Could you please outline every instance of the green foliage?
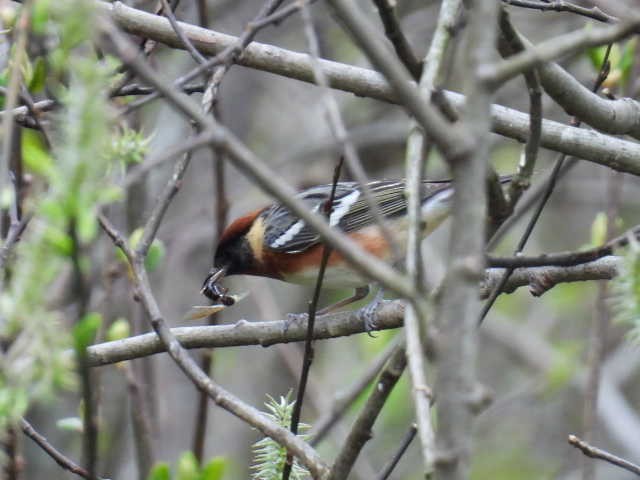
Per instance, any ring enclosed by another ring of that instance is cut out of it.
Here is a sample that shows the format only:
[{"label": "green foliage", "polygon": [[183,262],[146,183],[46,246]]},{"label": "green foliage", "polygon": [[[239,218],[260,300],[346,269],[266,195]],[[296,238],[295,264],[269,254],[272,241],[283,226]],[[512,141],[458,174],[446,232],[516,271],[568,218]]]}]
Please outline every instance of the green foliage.
[{"label": "green foliage", "polygon": [[169,464],[165,462],[160,462],[153,467],[148,475],[147,480],[171,480],[171,472]]},{"label": "green foliage", "polygon": [[214,457],[201,468],[195,456],[192,452],[188,451],[183,453],[178,460],[176,467],[176,476],[172,475],[171,469],[169,464],[165,462],[160,462],[153,467],[146,480],[222,480],[228,461],[223,457]]},{"label": "green foliage", "polygon": [[[280,480],[287,456],[287,449],[268,437],[266,437],[253,444],[255,459],[255,464],[251,467],[254,471],[253,476],[253,480]],[[269,395],[269,401],[264,405],[268,408],[267,416],[284,428],[290,428],[292,414],[295,401],[289,402],[289,394],[285,397],[281,396],[279,401],[277,401]],[[295,460],[293,466],[290,477],[291,480],[301,480],[309,478],[309,472]],[[302,422],[299,426],[299,431],[303,432],[310,427]],[[300,437],[304,439],[306,436],[301,433]]]},{"label": "green foliage", "polygon": [[21,145],[24,165],[28,171],[43,178],[50,178],[54,173],[55,168],[53,160],[46,148],[44,142],[40,133],[34,130],[24,129],[21,136]]},{"label": "green foliage", "polygon": [[126,338],[130,336],[130,325],[127,319],[121,317],[117,319],[112,323],[107,331],[106,337],[108,341],[113,341],[120,340]]},{"label": "green foliage", "polygon": [[145,137],[142,133],[124,126],[120,130],[117,134],[113,136],[106,152],[107,158],[111,161],[119,161],[125,166],[131,164],[136,164],[141,162],[148,151],[149,144],[152,137]]},{"label": "green foliage", "polygon": [[102,322],[102,316],[98,313],[92,312],[85,315],[74,327],[73,332],[74,345],[77,352],[82,352],[93,343]]},{"label": "green foliage", "polygon": [[[145,267],[150,272],[154,271],[162,262],[166,254],[166,249],[162,241],[156,238],[153,241],[147,253],[145,260]],[[128,242],[131,248],[135,249],[141,240],[143,233],[143,228],[138,228],[133,231],[129,237]],[[129,263],[124,253],[120,249],[116,249],[116,257],[126,265]]]},{"label": "green foliage", "polygon": [[632,239],[618,275],[612,282],[612,289],[611,304],[617,320],[631,326],[630,337],[634,342],[640,342],[640,246],[637,241]]},{"label": "green foliage", "polygon": [[[636,39],[632,38],[624,43],[622,47],[620,42],[613,44],[609,57],[611,68],[609,75],[604,84],[605,87],[613,88],[619,86],[624,86],[628,81],[633,69],[633,64],[635,55]],[[607,46],[602,46],[589,49],[587,54],[595,70],[599,71],[604,63]]]},{"label": "green foliage", "polygon": [[[0,297],[0,337],[3,343],[3,361],[0,367],[0,436],[8,424],[16,421],[33,401],[50,399],[57,389],[71,387],[75,382],[71,356],[66,353],[70,345],[82,350],[92,342],[101,320],[98,314],[91,313],[80,321],[71,336],[61,325],[62,313],[53,308],[52,287],[71,264],[72,257],[78,257],[84,272],[91,267],[83,249],[96,238],[98,228],[96,211],[101,204],[114,201],[120,196],[110,180],[111,160],[104,155],[114,126],[107,96],[115,64],[110,58],[98,58],[91,42],[95,31],[94,3],[81,0],[40,0],[32,3],[33,30],[36,35],[46,35],[50,47],[48,57],[22,61],[18,65],[29,88],[36,92],[48,87],[60,101],[56,121],[51,122],[51,147],[45,144],[40,134],[24,129],[21,145],[25,167],[36,179],[22,208],[34,216],[13,252],[10,275],[2,272],[3,289]],[[13,203],[13,193],[8,189],[0,194]],[[0,73],[0,82],[7,79],[7,71]],[[8,67],[16,67],[13,58]]]},{"label": "green foliage", "polygon": [[595,247],[600,246],[606,243],[607,237],[607,215],[603,212],[599,212],[594,219],[592,223],[591,230],[591,244]]}]

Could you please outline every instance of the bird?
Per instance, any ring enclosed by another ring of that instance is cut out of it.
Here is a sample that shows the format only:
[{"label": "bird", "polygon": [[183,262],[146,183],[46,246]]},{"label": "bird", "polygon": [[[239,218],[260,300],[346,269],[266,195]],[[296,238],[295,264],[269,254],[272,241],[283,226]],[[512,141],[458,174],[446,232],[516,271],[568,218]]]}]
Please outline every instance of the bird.
[{"label": "bird", "polygon": [[[324,246],[321,238],[315,230],[280,202],[253,211],[234,220],[221,234],[215,254],[213,267],[204,281],[201,292],[211,300],[232,303],[227,295],[227,289],[220,286],[219,282],[224,276],[247,275],[266,277],[296,284],[309,285],[315,283],[320,267]],[[391,261],[394,251],[377,223],[360,183],[344,181],[335,183],[335,194],[328,210],[333,184],[317,185],[295,194],[312,212],[327,213],[329,225],[344,232],[364,250],[382,260]],[[372,198],[400,247],[405,247],[408,228],[406,185],[405,180],[378,180],[366,183]],[[355,294],[317,312],[321,314],[336,310],[368,296],[372,282],[353,269],[339,252],[333,250],[329,255],[322,287],[329,289],[353,288]],[[420,189],[421,213],[421,233],[423,238],[435,230],[446,218],[450,212],[454,191],[450,180],[423,180]],[[374,327],[372,316],[383,296],[379,292],[374,301],[361,311],[368,331]],[[509,181],[507,177],[501,177],[501,182]]]}]

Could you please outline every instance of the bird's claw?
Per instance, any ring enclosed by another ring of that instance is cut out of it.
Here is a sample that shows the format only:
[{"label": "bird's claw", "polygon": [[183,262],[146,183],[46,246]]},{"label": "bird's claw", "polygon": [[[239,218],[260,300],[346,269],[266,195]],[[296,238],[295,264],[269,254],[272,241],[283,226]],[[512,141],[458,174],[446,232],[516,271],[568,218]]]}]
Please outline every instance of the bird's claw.
[{"label": "bird's claw", "polygon": [[376,294],[374,298],[370,303],[358,310],[357,314],[359,318],[364,324],[365,331],[370,337],[375,338],[376,336],[371,332],[377,330],[376,319],[376,314],[379,307],[383,300],[384,296],[382,289],[380,289]]}]

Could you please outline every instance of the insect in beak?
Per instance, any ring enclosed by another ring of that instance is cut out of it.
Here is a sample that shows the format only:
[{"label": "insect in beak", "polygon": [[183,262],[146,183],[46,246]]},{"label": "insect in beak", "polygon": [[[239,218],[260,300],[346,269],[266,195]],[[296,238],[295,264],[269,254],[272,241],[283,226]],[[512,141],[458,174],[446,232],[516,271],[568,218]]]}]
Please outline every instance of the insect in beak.
[{"label": "insect in beak", "polygon": [[214,302],[218,301],[227,306],[233,305],[235,302],[233,298],[227,295],[228,289],[222,286],[218,282],[225,276],[228,267],[224,267],[217,269],[212,269],[205,280],[200,292]]}]

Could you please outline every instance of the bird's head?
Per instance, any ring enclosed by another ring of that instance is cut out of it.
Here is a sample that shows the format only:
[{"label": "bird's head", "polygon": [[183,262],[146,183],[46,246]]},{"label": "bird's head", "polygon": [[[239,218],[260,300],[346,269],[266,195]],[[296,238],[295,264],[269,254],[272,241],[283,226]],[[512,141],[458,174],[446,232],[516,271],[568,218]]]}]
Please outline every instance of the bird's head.
[{"label": "bird's head", "polygon": [[256,256],[257,252],[252,244],[251,238],[258,235],[252,231],[256,229],[256,222],[260,222],[258,217],[262,209],[248,215],[238,218],[225,229],[218,244],[214,258],[214,265],[204,282],[201,292],[212,300],[216,301],[224,297],[226,289],[218,284],[224,276],[232,275],[251,274],[258,270],[257,264],[259,260]]}]

